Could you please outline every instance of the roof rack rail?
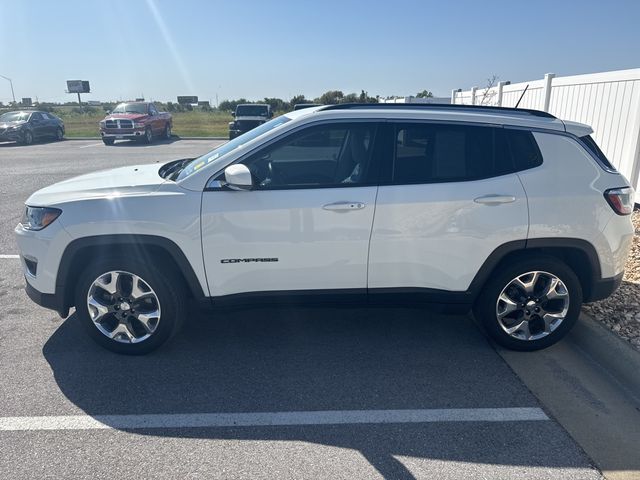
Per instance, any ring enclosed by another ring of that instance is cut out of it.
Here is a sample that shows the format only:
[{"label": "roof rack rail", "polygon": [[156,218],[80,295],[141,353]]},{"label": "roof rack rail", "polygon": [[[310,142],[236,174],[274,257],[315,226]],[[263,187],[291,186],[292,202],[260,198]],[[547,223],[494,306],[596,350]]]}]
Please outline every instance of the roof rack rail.
[{"label": "roof rack rail", "polygon": [[455,110],[479,110],[488,112],[529,115],[554,119],[558,118],[547,112],[530,109],[477,105],[445,104],[431,103],[427,104],[411,103],[345,103],[326,106],[318,110],[326,111],[326,110],[361,109],[425,109],[444,110],[448,109]]}]

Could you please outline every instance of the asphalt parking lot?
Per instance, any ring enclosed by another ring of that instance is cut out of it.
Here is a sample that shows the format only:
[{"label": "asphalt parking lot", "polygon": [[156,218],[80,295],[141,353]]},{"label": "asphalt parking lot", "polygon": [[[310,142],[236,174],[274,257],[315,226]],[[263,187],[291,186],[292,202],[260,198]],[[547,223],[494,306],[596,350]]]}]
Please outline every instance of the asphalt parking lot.
[{"label": "asphalt parking lot", "polygon": [[220,141],[178,140],[146,146],[125,143],[111,147],[89,140],[42,144],[25,147],[0,144],[0,256],[0,333],[0,478],[440,478],[500,478],[591,479],[602,478],[592,461],[498,354],[469,317],[436,315],[416,308],[332,308],[254,307],[220,311],[214,317],[193,311],[183,332],[171,344],[145,357],[123,357],[100,349],[83,334],[73,315],[66,321],[30,302],[23,291],[23,280],[12,232],[28,195],[41,187],[78,174],[117,166],[157,162],[199,155]]}]

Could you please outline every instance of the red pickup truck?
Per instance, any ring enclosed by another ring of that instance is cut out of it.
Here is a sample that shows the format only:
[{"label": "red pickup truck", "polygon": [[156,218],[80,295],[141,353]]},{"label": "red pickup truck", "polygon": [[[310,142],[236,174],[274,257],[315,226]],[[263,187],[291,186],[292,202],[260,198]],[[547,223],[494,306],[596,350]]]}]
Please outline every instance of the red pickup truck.
[{"label": "red pickup truck", "polygon": [[105,145],[113,145],[116,139],[131,139],[151,143],[155,137],[171,138],[172,132],[172,119],[171,114],[164,112],[159,112],[153,103],[145,102],[127,102],[118,104],[99,124],[101,136]]}]

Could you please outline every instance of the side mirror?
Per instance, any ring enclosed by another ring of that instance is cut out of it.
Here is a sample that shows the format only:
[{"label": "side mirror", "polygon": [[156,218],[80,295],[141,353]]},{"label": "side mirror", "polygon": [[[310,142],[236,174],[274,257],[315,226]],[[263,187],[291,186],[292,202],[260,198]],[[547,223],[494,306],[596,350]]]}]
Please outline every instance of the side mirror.
[{"label": "side mirror", "polygon": [[251,190],[253,186],[251,173],[245,165],[241,164],[235,164],[227,167],[224,171],[226,186],[230,189],[239,191],[246,190]]}]

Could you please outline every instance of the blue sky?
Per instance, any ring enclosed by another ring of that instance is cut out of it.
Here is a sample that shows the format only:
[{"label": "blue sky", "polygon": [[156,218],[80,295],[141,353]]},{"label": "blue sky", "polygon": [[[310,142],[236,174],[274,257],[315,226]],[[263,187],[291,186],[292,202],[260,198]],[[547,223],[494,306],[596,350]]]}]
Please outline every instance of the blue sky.
[{"label": "blue sky", "polygon": [[[16,97],[30,96],[45,101],[73,100],[64,92],[66,79],[90,80],[93,94],[84,96],[88,100],[130,99],[141,95],[154,100],[175,100],[175,95],[197,95],[202,99],[210,99],[279,97],[287,99],[299,93],[311,98],[333,88],[353,93],[365,89],[372,95],[409,95],[427,88],[439,96],[449,96],[452,88],[482,87],[491,74],[513,82],[541,78],[546,71],[564,75],[640,67],[640,1],[539,1],[413,1],[395,0],[362,1],[340,0],[305,1],[99,0],[0,0],[0,74],[13,78]],[[0,101],[7,103],[12,98],[8,82],[0,79]]]}]

